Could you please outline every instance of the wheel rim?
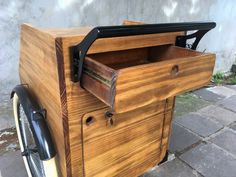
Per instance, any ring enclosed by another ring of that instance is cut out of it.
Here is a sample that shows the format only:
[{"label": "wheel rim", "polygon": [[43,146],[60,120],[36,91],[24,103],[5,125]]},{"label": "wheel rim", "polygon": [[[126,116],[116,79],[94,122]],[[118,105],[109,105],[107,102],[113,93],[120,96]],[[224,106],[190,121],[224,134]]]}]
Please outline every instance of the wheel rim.
[{"label": "wheel rim", "polygon": [[18,115],[19,125],[20,135],[22,136],[23,150],[22,154],[26,157],[28,164],[30,168],[31,173],[33,177],[43,177],[45,176],[44,172],[43,163],[40,159],[39,155],[37,151],[36,144],[34,140],[32,132],[30,126],[29,122],[21,104],[18,101],[17,111]]}]

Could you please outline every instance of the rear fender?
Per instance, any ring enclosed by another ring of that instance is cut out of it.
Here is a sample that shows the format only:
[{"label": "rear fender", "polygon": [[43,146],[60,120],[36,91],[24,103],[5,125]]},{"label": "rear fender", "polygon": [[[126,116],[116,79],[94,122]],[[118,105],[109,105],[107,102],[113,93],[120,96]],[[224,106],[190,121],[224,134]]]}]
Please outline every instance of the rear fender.
[{"label": "rear fender", "polygon": [[25,85],[17,85],[12,91],[11,95],[11,99],[16,93],[19,98],[20,104],[21,104],[29,122],[32,133],[36,144],[39,155],[41,160],[48,160],[54,157],[56,154],[55,148],[53,143],[49,129],[46,122],[46,110],[42,109],[41,108],[29,93],[26,88]]}]

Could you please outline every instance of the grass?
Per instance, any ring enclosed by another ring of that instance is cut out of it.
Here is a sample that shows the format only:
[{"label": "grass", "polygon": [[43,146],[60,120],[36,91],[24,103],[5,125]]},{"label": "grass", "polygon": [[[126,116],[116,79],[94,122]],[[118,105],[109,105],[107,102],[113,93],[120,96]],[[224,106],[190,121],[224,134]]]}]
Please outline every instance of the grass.
[{"label": "grass", "polygon": [[217,85],[223,84],[222,83],[224,78],[224,74],[221,72],[217,72],[217,73],[213,75],[212,79],[212,83],[213,82]]},{"label": "grass", "polygon": [[236,83],[236,73],[233,73],[229,75],[226,75],[222,72],[218,72],[212,76],[212,78],[211,82],[212,82],[216,85],[235,85]]},{"label": "grass", "polygon": [[210,103],[204,100],[199,98],[190,92],[184,94],[176,96],[175,108],[175,112],[174,110],[175,117],[178,117],[186,114],[191,112],[195,112],[200,109],[209,105]]},{"label": "grass", "polygon": [[232,76],[229,80],[228,84],[233,85],[235,85],[236,83],[236,75]]}]

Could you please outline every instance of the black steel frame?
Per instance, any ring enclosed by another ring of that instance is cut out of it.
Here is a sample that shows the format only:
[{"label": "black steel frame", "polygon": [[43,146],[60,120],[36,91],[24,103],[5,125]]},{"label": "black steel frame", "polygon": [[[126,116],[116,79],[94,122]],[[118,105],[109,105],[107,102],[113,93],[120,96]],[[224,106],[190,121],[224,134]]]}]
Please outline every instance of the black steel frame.
[{"label": "black steel frame", "polygon": [[131,25],[123,26],[125,25],[119,26],[102,26],[93,28],[85,37],[80,43],[76,45],[71,48],[72,66],[71,71],[72,69],[72,81],[77,82],[81,80],[84,59],[90,47],[96,39],[102,38],[119,37],[124,36],[139,35],[159,33],[186,31],[184,32],[196,30],[198,31],[189,35],[177,36],[176,41],[176,45],[182,47],[186,47],[186,40],[195,38],[195,40],[191,46],[191,49],[195,50],[199,42],[204,35],[210,30],[216,26],[216,22],[189,22],[187,23],[173,23],[153,24]]}]

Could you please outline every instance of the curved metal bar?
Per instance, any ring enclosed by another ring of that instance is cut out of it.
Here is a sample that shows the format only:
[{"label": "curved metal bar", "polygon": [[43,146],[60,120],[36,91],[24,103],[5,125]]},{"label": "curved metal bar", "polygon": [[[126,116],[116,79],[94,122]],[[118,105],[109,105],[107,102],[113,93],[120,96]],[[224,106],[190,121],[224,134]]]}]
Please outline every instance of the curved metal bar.
[{"label": "curved metal bar", "polygon": [[52,139],[46,122],[46,114],[45,110],[41,109],[40,107],[35,100],[31,97],[26,88],[22,85],[17,85],[13,90],[11,94],[11,98],[13,97],[15,93],[16,93],[19,98],[21,104],[23,108],[29,122],[30,126],[37,148],[37,150],[39,154],[41,160],[47,160],[53,158],[56,154],[56,153]]},{"label": "curved metal bar", "polygon": [[185,47],[186,47],[187,41],[189,39],[191,39],[195,38],[194,42],[190,45],[192,46],[188,48],[191,48],[192,50],[196,50],[196,48],[201,39],[209,30],[199,30],[191,34],[183,36],[177,36],[176,41],[176,46]]},{"label": "curved metal bar", "polygon": [[95,40],[101,38],[118,37],[122,36],[141,35],[145,34],[164,33],[168,32],[187,31],[191,30],[208,31],[216,26],[216,22],[192,22],[188,23],[173,23],[153,24],[131,25],[123,26],[125,25],[119,26],[108,26],[96,27],[91,30],[79,44],[73,47],[72,55],[73,55],[72,74],[72,78],[73,82],[80,81],[82,73],[83,66],[83,62],[88,50]]}]

